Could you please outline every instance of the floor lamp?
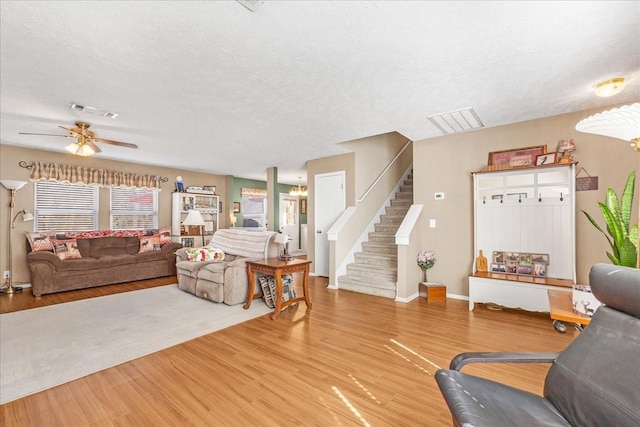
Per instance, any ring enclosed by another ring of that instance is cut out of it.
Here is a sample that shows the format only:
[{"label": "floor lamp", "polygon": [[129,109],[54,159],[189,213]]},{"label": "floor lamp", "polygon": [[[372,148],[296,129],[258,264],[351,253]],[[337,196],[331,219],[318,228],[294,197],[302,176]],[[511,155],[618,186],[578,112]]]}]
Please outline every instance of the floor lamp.
[{"label": "floor lamp", "polygon": [[20,210],[14,217],[14,200],[16,191],[23,187],[28,182],[13,180],[0,180],[0,184],[9,190],[10,190],[10,199],[9,230],[8,234],[9,246],[8,252],[9,260],[8,264],[9,272],[9,276],[6,281],[6,286],[0,289],[0,293],[7,294],[14,294],[22,291],[23,287],[14,287],[13,284],[12,259],[12,234],[17,217],[22,214],[23,216],[23,221],[28,221],[33,220],[33,215],[25,210]]},{"label": "floor lamp", "polygon": [[201,231],[202,241],[202,246],[205,246],[204,235],[204,228],[205,222],[200,211],[196,210],[189,210],[188,215],[182,223],[185,226],[199,226]]}]

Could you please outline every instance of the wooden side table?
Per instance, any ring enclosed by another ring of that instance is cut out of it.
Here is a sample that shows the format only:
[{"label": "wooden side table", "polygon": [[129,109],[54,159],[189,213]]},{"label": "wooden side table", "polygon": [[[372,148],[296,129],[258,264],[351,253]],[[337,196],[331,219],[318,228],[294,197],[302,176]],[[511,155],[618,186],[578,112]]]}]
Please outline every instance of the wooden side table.
[{"label": "wooden side table", "polygon": [[583,327],[590,323],[590,317],[574,312],[572,305],[572,291],[567,291],[547,290],[550,308],[550,316],[553,321],[553,326],[557,331],[562,333],[566,332],[566,327],[562,322],[567,322],[571,324],[580,331],[582,331]]},{"label": "wooden side table", "polygon": [[[311,261],[302,259],[294,259],[286,261],[276,258],[268,258],[263,260],[246,262],[249,283],[248,296],[247,301],[243,308],[248,309],[251,305],[253,299],[262,297],[263,293],[261,291],[256,294],[254,291],[255,287],[255,273],[257,272],[275,276],[277,293],[274,299],[275,307],[274,312],[271,316],[272,320],[276,320],[280,312],[283,308],[300,301],[304,301],[308,308],[312,309],[312,304],[310,300],[308,288],[309,284],[309,273]],[[303,295],[283,302],[283,292],[282,275],[296,272],[303,272]]]}]

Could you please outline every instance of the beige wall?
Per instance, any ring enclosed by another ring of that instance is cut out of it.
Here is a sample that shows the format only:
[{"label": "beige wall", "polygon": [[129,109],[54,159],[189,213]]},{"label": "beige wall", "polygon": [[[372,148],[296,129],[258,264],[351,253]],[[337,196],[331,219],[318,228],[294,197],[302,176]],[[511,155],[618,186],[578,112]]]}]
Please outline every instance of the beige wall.
[{"label": "beige wall", "polygon": [[[0,179],[9,179],[29,181],[29,171],[19,166],[20,161],[37,161],[52,162],[143,174],[151,174],[160,175],[168,178],[159,194],[159,226],[169,226],[171,222],[171,194],[174,190],[176,177],[182,175],[185,186],[195,186],[212,185],[216,186],[216,193],[221,195],[221,200],[225,200],[227,181],[224,176],[194,172],[164,167],[159,167],[101,159],[97,157],[83,158],[66,154],[23,148],[0,144]],[[13,235],[13,269],[14,283],[28,282],[30,277],[26,261],[26,245],[23,232],[33,230],[33,222],[17,222]],[[9,223],[9,191],[0,186],[0,268],[0,272],[8,269],[7,239]],[[24,209],[34,212],[34,199],[33,184],[30,183],[16,193],[15,212]],[[109,229],[109,214],[110,194],[108,190],[101,188],[99,194],[99,229]],[[228,227],[229,215],[220,215],[220,228]],[[226,211],[225,205],[222,212]]]},{"label": "beige wall", "polygon": [[[599,189],[595,191],[581,191],[576,193],[576,219],[577,283],[588,283],[589,268],[596,262],[609,262],[605,253],[609,247],[605,238],[592,227],[580,210],[586,210],[601,222],[601,215],[597,206],[597,201],[603,201],[607,187],[613,187],[619,195],[630,171],[640,171],[640,154],[632,150],[627,142],[619,140],[575,131],[575,124],[585,117],[617,106],[589,110],[492,128],[418,141],[414,142],[414,203],[423,204],[424,209],[420,219],[423,223],[422,250],[434,250],[437,256],[437,264],[429,272],[429,279],[446,284],[448,293],[468,295],[468,283],[467,276],[472,270],[472,264],[476,255],[473,251],[473,184],[471,172],[479,170],[487,164],[488,152],[508,149],[546,144],[549,152],[555,151],[559,139],[573,138],[578,146],[573,158],[578,161],[577,170],[584,167],[590,175],[599,177]],[[638,218],[639,190],[640,184],[636,183],[636,191],[633,218]],[[445,200],[434,201],[433,192],[445,192]],[[434,229],[426,226],[430,218],[436,219],[438,226]]]},{"label": "beige wall", "polygon": [[[354,153],[348,153],[319,159],[309,160],[307,163],[307,182],[308,186],[307,209],[308,216],[307,217],[308,230],[307,243],[307,256],[309,260],[315,261],[315,218],[314,211],[315,207],[314,186],[314,179],[315,175],[339,171],[345,171],[346,193],[346,206],[355,206],[355,190],[354,186],[355,178],[355,157]],[[315,272],[313,261],[311,267],[311,272]]]}]

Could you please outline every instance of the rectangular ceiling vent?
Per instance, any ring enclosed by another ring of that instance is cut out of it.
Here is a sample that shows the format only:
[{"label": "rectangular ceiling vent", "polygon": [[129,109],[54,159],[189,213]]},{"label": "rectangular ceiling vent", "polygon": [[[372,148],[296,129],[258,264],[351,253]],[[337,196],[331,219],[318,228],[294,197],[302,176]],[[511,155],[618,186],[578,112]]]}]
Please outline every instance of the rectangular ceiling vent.
[{"label": "rectangular ceiling vent", "polygon": [[72,102],[69,107],[70,109],[96,115],[98,115],[109,118],[114,118],[118,116],[118,113],[111,112],[99,109],[94,107],[81,105],[76,103]]},{"label": "rectangular ceiling vent", "polygon": [[265,2],[262,0],[235,0],[239,3],[252,12],[254,12]]},{"label": "rectangular ceiling vent", "polygon": [[482,122],[471,106],[467,108],[461,109],[445,113],[429,116],[429,120],[445,134],[451,134],[485,127]]}]

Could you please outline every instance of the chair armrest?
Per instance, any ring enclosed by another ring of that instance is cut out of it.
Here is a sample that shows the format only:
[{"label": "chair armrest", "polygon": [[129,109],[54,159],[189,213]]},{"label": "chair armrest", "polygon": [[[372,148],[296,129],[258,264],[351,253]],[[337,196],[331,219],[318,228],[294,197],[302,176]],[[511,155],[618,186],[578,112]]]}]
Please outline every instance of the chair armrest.
[{"label": "chair armrest", "polygon": [[458,371],[464,366],[471,363],[550,363],[554,362],[560,353],[558,352],[469,352],[459,354],[452,359],[449,368]]}]

